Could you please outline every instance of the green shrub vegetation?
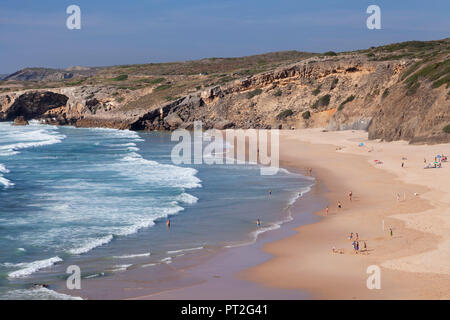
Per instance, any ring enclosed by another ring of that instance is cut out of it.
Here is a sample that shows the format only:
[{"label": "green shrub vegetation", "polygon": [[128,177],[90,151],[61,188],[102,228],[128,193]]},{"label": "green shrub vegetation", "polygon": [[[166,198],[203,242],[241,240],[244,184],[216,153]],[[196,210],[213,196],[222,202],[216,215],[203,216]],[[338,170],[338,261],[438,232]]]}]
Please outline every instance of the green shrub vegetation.
[{"label": "green shrub vegetation", "polygon": [[293,111],[289,109],[287,109],[283,111],[278,114],[276,118],[280,120],[282,120],[292,115],[293,115]]},{"label": "green shrub vegetation", "polygon": [[446,76],[434,82],[433,81],[432,88],[437,88],[444,84],[446,84],[446,88],[449,88],[450,86],[450,75],[446,75]]},{"label": "green shrub vegetation", "polygon": [[332,97],[328,94],[326,94],[318,99],[312,106],[313,109],[316,109],[320,107],[328,106],[331,98]]},{"label": "green shrub vegetation", "polygon": [[262,89],[256,89],[252,91],[247,94],[248,99],[250,99],[256,96],[261,94],[262,93]]},{"label": "green shrub vegetation", "polygon": [[278,90],[274,93],[274,96],[278,97],[282,95],[282,91],[280,89]]},{"label": "green shrub vegetation", "polygon": [[311,115],[310,111],[306,111],[302,113],[302,115],[303,119],[307,120],[308,119],[312,116]]},{"label": "green shrub vegetation", "polygon": [[443,132],[448,133],[450,133],[450,124],[448,125],[447,125],[443,128]]},{"label": "green shrub vegetation", "polygon": [[111,79],[111,80],[116,81],[123,81],[128,79],[128,75],[126,74],[122,74],[116,77]]},{"label": "green shrub vegetation", "polygon": [[171,88],[172,85],[170,84],[163,84],[165,85],[161,85],[155,88],[154,90],[156,91],[160,91],[165,90]]},{"label": "green shrub vegetation", "polygon": [[336,52],[332,51],[328,51],[324,53],[324,56],[337,56]]},{"label": "green shrub vegetation", "polygon": [[316,89],[312,91],[312,94],[316,96],[320,93],[321,89],[320,91],[321,88],[321,85],[319,85]]},{"label": "green shrub vegetation", "polygon": [[382,95],[382,99],[385,99],[389,94],[389,90],[390,89],[386,88],[383,93]]},{"label": "green shrub vegetation", "polygon": [[420,86],[420,84],[421,83],[417,82],[415,83],[410,87],[408,89],[406,93],[406,95],[410,96],[415,94],[417,90]]},{"label": "green shrub vegetation", "polygon": [[65,83],[68,85],[71,86],[76,86],[81,84],[87,79],[81,79],[79,80]]},{"label": "green shrub vegetation", "polygon": [[157,78],[153,79],[141,79],[138,81],[150,84],[158,84],[166,80],[164,79],[166,78]]},{"label": "green shrub vegetation", "polygon": [[[450,59],[449,59],[435,63],[429,64],[419,69],[418,71],[412,72],[410,76],[406,78],[405,82],[408,89],[416,85],[420,79],[426,79],[433,82],[432,87],[436,88],[444,84],[449,84],[450,76]],[[419,68],[417,66],[416,70]]]},{"label": "green shrub vegetation", "polygon": [[339,105],[338,109],[339,111],[343,109],[345,104],[354,100],[355,96],[353,95],[352,95],[348,97]]}]

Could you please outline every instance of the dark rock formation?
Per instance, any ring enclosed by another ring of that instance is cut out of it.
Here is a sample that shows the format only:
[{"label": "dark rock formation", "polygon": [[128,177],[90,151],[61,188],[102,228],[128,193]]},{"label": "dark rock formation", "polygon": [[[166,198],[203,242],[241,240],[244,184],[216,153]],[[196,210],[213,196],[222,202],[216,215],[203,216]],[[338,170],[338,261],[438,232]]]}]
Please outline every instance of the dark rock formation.
[{"label": "dark rock formation", "polygon": [[27,120],[22,116],[19,116],[14,119],[14,125],[27,125],[29,124]]},{"label": "dark rock formation", "polygon": [[2,111],[1,120],[11,121],[15,119],[16,117],[21,116],[25,119],[28,120],[39,117],[49,110],[63,106],[65,106],[68,99],[67,96],[51,92],[29,92],[19,96],[9,108],[3,112]]}]

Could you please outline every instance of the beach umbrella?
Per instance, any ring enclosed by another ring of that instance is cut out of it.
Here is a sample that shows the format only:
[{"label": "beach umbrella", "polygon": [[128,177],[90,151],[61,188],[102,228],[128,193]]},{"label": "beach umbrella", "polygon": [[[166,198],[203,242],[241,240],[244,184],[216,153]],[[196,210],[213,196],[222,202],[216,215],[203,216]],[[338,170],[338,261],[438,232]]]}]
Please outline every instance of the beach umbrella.
[{"label": "beach umbrella", "polygon": [[361,142],[359,145],[360,147],[364,146],[364,143]]}]

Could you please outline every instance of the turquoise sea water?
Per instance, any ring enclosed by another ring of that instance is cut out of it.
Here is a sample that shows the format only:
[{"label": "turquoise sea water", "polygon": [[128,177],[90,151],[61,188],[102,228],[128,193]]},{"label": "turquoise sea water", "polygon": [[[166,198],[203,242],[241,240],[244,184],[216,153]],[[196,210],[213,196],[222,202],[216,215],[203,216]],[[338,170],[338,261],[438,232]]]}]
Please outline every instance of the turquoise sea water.
[{"label": "turquoise sea water", "polygon": [[[41,125],[34,122],[28,126],[13,126],[9,123],[0,123],[0,299],[60,299],[68,297],[46,289],[32,289],[35,283],[50,283],[67,277],[66,267],[74,264],[80,266],[84,279],[120,272],[137,265],[151,265],[170,262],[176,256],[190,252],[243,244],[254,241],[258,233],[278,227],[279,223],[289,218],[287,208],[300,193],[308,191],[313,181],[301,175],[284,170],[273,176],[262,176],[257,165],[205,165],[176,166],[172,164],[170,154],[174,144],[167,133],[141,133],[108,129],[86,129]],[[172,225],[169,231],[165,224],[168,216]],[[258,229],[255,222],[259,217],[263,226]]]}]

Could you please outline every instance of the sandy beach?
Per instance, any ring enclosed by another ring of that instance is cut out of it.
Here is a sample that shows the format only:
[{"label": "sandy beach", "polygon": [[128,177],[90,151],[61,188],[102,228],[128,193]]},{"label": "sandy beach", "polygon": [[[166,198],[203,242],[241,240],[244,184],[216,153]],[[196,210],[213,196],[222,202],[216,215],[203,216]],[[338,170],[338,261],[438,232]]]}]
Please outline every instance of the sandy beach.
[{"label": "sandy beach", "polygon": [[[443,163],[443,168],[423,169],[424,161],[434,162],[436,154],[450,154],[450,145],[409,145],[405,142],[387,142],[368,141],[366,131],[323,132],[319,129],[296,131],[283,131],[280,152],[283,165],[311,168],[318,185],[324,184],[330,212],[327,217],[324,209],[316,214],[323,216],[320,222],[296,228],[297,235],[265,245],[263,250],[275,256],[269,261],[241,273],[240,277],[258,282],[270,287],[308,290],[314,298],[329,299],[450,299],[450,241],[448,237],[450,229],[450,163]],[[371,264],[381,267],[381,289],[367,290],[366,281],[369,276],[366,271]],[[366,241],[367,251],[355,255],[349,236],[351,232],[359,234],[360,244]],[[331,252],[333,247],[343,250],[343,254]],[[352,202],[347,195],[351,190],[353,194]],[[342,202],[342,209],[337,208],[338,201]],[[383,163],[374,164],[376,159]],[[389,228],[394,232],[391,238]]]},{"label": "sandy beach", "polygon": [[[450,229],[450,162],[444,162],[442,168],[424,169],[424,160],[433,163],[437,154],[450,154],[450,145],[410,145],[406,142],[382,142],[369,140],[365,131],[325,132],[321,129],[280,131],[280,163],[282,167],[299,170],[307,174],[311,171],[316,180],[313,190],[297,200],[292,208],[294,220],[283,225],[279,229],[262,234],[255,244],[222,250],[202,261],[198,260],[189,267],[172,265],[171,270],[177,274],[176,285],[157,289],[144,269],[125,272],[122,277],[106,280],[102,287],[115,289],[107,295],[99,291],[94,282],[89,290],[88,298],[152,299],[381,299],[450,299],[450,241],[448,237]],[[368,290],[366,283],[368,278],[367,268],[374,265],[381,269],[381,289]],[[349,234],[359,235],[360,252],[355,254]],[[351,202],[348,195],[351,190],[353,195]],[[329,209],[327,214],[324,208],[327,204]]]},{"label": "sandy beach", "polygon": [[[277,299],[289,298],[286,292],[303,292],[308,294],[290,299],[450,299],[450,241],[448,237],[450,229],[450,162],[444,162],[442,168],[423,169],[425,160],[433,163],[437,154],[450,154],[450,145],[410,145],[406,142],[383,142],[368,140],[367,132],[355,131],[325,132],[321,129],[300,130],[282,131],[280,138],[280,160],[283,167],[296,168],[308,173],[310,169],[317,182],[312,192],[324,196],[329,207],[328,216],[324,208],[314,214],[320,217],[319,221],[307,224],[297,221],[297,227],[292,229],[292,223],[282,227],[276,239],[262,240],[262,244],[235,251],[231,250],[191,271],[205,279],[201,284],[138,297],[140,299],[226,299],[233,297],[248,298]],[[377,265],[381,271],[381,289],[369,290],[366,285],[368,277],[367,267]],[[245,256],[257,263],[252,254],[256,249],[268,254],[265,262],[252,267],[252,261],[236,263],[238,257]],[[352,232],[359,235],[360,253],[355,253],[348,235]],[[301,210],[302,202],[310,199],[300,198],[295,205]],[[225,274],[221,279],[207,279],[218,273]],[[353,195],[351,202],[348,195],[351,190]],[[342,203],[342,209],[337,208],[338,201]],[[333,254],[333,248],[340,252]]]}]

